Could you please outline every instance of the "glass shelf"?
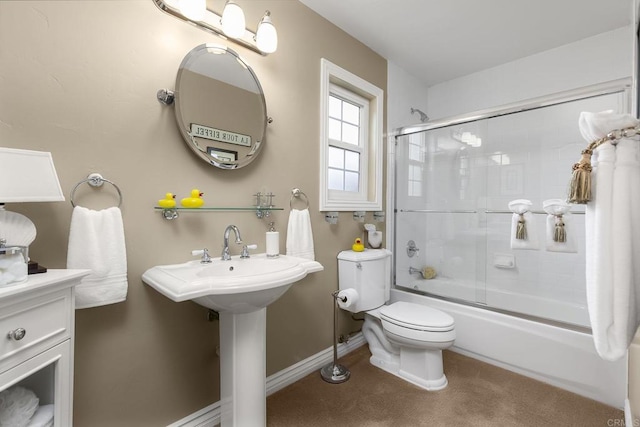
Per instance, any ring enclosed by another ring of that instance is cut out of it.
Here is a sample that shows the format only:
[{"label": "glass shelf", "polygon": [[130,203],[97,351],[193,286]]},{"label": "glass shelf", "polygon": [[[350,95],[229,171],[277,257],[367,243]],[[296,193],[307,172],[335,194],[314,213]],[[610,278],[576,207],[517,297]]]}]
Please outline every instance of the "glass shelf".
[{"label": "glass shelf", "polygon": [[271,211],[280,211],[284,210],[283,208],[273,207],[259,207],[255,206],[247,207],[209,207],[205,206],[197,208],[189,208],[177,206],[173,208],[166,208],[155,206],[153,210],[162,211],[164,219],[171,220],[178,218],[180,212],[195,212],[199,211],[206,212],[255,212],[258,218],[268,217]]}]

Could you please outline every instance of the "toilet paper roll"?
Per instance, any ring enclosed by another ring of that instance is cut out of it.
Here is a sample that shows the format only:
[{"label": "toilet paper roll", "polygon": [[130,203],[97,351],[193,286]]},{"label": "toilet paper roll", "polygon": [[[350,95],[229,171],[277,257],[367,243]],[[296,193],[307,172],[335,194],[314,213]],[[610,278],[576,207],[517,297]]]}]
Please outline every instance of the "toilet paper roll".
[{"label": "toilet paper roll", "polygon": [[345,309],[351,311],[359,299],[359,294],[354,288],[348,288],[343,290],[339,291],[337,299],[338,300],[338,304],[340,308]]}]

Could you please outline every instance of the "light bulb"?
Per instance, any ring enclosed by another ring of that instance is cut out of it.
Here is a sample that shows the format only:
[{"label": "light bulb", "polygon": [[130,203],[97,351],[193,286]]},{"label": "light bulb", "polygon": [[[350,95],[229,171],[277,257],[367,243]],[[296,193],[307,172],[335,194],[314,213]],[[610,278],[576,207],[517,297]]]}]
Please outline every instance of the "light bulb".
[{"label": "light bulb", "polygon": [[201,21],[204,17],[206,9],[206,0],[180,0],[179,7],[182,14],[187,18],[194,21]]},{"label": "light bulb", "polygon": [[256,41],[258,49],[265,53],[272,53],[277,50],[278,40],[277,32],[271,20],[269,11],[267,11],[258,26],[256,34]]},{"label": "light bulb", "polygon": [[239,38],[244,36],[246,29],[244,12],[242,10],[235,2],[228,0],[223,11],[221,22],[223,31],[228,37]]}]

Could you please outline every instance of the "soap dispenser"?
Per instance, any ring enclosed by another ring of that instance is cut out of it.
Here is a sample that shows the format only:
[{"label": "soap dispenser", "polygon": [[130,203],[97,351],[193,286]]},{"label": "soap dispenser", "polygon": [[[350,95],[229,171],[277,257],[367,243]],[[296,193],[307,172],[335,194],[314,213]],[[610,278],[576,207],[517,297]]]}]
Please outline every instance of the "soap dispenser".
[{"label": "soap dispenser", "polygon": [[266,254],[268,258],[279,257],[279,232],[275,230],[274,226],[274,222],[269,222],[269,229],[266,233]]}]

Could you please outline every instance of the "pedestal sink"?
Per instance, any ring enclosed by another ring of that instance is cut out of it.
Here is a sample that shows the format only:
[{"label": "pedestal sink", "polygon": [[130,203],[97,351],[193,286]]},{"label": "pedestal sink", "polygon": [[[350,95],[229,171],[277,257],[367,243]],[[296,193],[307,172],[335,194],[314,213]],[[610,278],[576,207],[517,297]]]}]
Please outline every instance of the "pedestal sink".
[{"label": "pedestal sink", "polygon": [[210,263],[204,264],[198,261],[152,267],[142,275],[142,280],[167,297],[176,302],[190,300],[220,312],[221,402],[222,426],[262,426],[266,424],[266,307],[287,291],[291,285],[313,272],[323,271],[323,266],[315,261],[283,255],[270,259],[263,253],[243,259],[236,257],[226,261],[215,259]]}]

